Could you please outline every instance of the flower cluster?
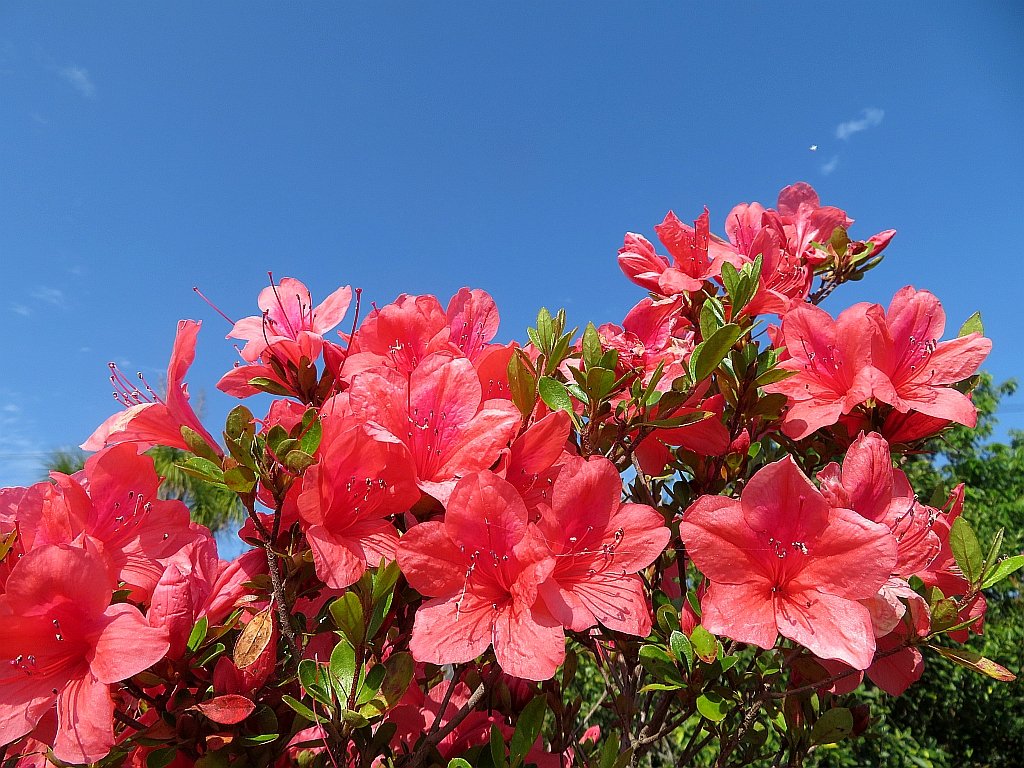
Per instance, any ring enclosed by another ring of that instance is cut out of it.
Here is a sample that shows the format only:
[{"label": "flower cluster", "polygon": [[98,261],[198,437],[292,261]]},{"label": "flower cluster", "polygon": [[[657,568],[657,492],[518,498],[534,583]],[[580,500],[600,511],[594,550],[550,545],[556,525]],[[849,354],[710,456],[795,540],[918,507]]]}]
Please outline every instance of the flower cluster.
[{"label": "flower cluster", "polygon": [[[934,295],[907,286],[888,305],[858,304],[833,317],[817,305],[835,289],[876,266],[894,231],[851,241],[852,219],[801,182],[782,190],[775,209],[744,203],[728,213],[724,239],[711,234],[707,209],[689,227],[671,212],[654,230],[668,257],[640,234],[627,234],[617,261],[628,278],[648,291],[619,324],[569,329],[564,312],[541,311],[525,342],[497,343],[499,313],[487,292],[464,288],[449,300],[404,294],[360,318],[360,292],[343,286],[317,304],[299,279],[272,280],[256,300],[261,313],[233,322],[226,337],[245,343],[217,388],[239,400],[217,439],[191,410],[185,378],[194,358],[200,322],[180,322],[162,395],[112,369],[111,380],[124,410],[109,417],[82,445],[92,453],[81,472],[0,492],[0,742],[25,764],[102,762],[106,765],[443,765],[457,757],[494,766],[612,764],[617,750],[636,758],[684,724],[718,734],[721,759],[746,755],[748,730],[758,716],[777,730],[795,705],[813,722],[836,709],[865,676],[897,696],[920,677],[926,649],[1000,680],[1013,677],[997,663],[937,640],[963,641],[983,627],[984,589],[1024,562],[1000,560],[998,543],[985,554],[963,517],[963,488],[941,509],[921,503],[899,466],[901,457],[954,423],[974,425],[969,383],[991,347],[976,319],[955,339],[943,342],[944,312]],[[252,548],[234,562],[221,561],[210,531],[191,522],[184,502],[168,499],[148,451],[156,445],[176,449],[182,472],[234,495],[247,514],[239,535]],[[623,736],[605,742],[580,709],[577,669],[599,672],[613,689],[600,697]],[[765,336],[757,331],[765,315],[780,319]],[[812,742],[788,739],[793,759]]]}]

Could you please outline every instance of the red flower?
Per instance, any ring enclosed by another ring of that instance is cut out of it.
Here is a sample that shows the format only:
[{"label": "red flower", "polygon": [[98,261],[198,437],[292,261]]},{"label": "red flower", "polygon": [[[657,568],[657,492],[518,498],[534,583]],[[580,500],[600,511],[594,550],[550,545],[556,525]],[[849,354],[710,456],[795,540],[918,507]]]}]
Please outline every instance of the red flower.
[{"label": "red flower", "polygon": [[462,663],[472,660],[492,646],[499,665],[510,675],[535,680],[550,679],[565,656],[563,627],[542,608],[535,607],[538,585],[550,574],[555,564],[542,540],[530,526],[526,506],[514,487],[491,472],[481,472],[462,478],[450,495],[444,522],[427,522],[414,526],[401,538],[396,557],[412,588],[431,598],[417,610],[409,648],[416,660],[437,664]]},{"label": "red flower", "polygon": [[693,561],[711,583],[702,603],[702,623],[710,632],[771,649],[780,634],[801,644],[821,658],[842,660],[861,670],[869,667],[876,647],[869,611],[857,601],[874,596],[890,575],[896,560],[896,546],[889,530],[847,509],[831,507],[789,456],[758,471],[743,490],[740,501],[718,496],[702,496],[685,512],[679,533]]},{"label": "red flower", "polygon": [[906,286],[895,295],[885,315],[884,345],[874,356],[874,365],[891,381],[891,388],[876,392],[876,396],[902,413],[912,411],[974,427],[978,412],[968,397],[949,386],[974,374],[991,350],[991,341],[975,332],[947,342],[939,342],[945,326],[945,314],[939,301],[933,294]]},{"label": "red flower", "polygon": [[395,439],[405,444],[412,456],[420,489],[444,503],[459,477],[491,467],[520,427],[521,414],[509,400],[495,399],[481,402],[482,393],[480,380],[471,362],[464,358],[453,358],[444,353],[436,353],[421,361],[408,377],[389,369],[367,371],[355,377],[347,393],[352,415],[386,440]]},{"label": "red flower", "polygon": [[850,509],[872,521],[887,526],[897,543],[898,558],[893,574],[907,578],[924,570],[937,557],[941,544],[939,538],[932,529],[936,519],[936,511],[918,502],[904,472],[893,467],[890,449],[885,440],[875,432],[859,437],[850,447],[841,467],[836,463],[829,464],[818,475],[823,495],[834,506]]},{"label": "red flower", "polygon": [[205,528],[192,526],[186,506],[179,501],[158,499],[158,480],[151,457],[138,454],[132,445],[118,445],[103,450],[87,459],[84,471],[73,477],[54,472],[51,476],[53,483],[40,486],[45,492],[41,494],[27,494],[17,513],[21,531],[31,545],[74,543],[84,547],[83,539],[94,545],[116,579],[135,591],[134,598],[147,598],[164,572],[164,560],[195,540],[210,535]]},{"label": "red flower", "polygon": [[164,631],[150,627],[137,608],[127,604],[109,605],[114,585],[102,560],[89,551],[68,545],[42,546],[23,556],[9,578],[6,594],[0,597],[0,744],[6,744],[28,733],[56,703],[58,727],[53,749],[56,758],[73,763],[90,763],[105,757],[114,743],[113,708],[109,686],[144,670],[161,659],[169,648]]},{"label": "red flower", "polygon": [[181,427],[186,426],[199,434],[214,450],[221,452],[216,442],[204,428],[189,403],[188,387],[183,380],[194,359],[196,342],[201,323],[184,319],[178,323],[174,345],[167,371],[167,392],[163,400],[146,385],[144,392],[128,381],[111,363],[111,380],[115,388],[115,396],[127,409],[113,415],[103,422],[81,446],[84,450],[95,451],[107,446],[125,443],[134,444],[140,452],[157,444],[187,450],[189,446],[181,435]]},{"label": "red flower", "polygon": [[574,631],[582,631],[600,623],[611,629],[643,637],[650,633],[651,619],[642,583],[637,573],[658,559],[671,537],[660,513],[646,505],[621,503],[622,480],[614,465],[602,456],[590,459],[574,458],[566,463],[554,485],[551,506],[542,508],[539,528],[555,560],[555,568],[540,588],[541,597],[553,616],[566,627]]},{"label": "red flower", "polygon": [[872,366],[872,354],[884,341],[884,318],[878,305],[858,304],[846,309],[834,320],[826,311],[811,305],[803,305],[787,313],[782,321],[782,334],[789,357],[779,364],[779,368],[795,372],[794,376],[766,387],[766,391],[785,394],[790,402],[782,425],[784,433],[794,439],[802,439],[821,427],[835,424],[839,418],[877,394],[876,389],[888,387],[888,380]]},{"label": "red flower", "polygon": [[415,470],[407,448],[395,439],[385,441],[371,437],[362,425],[348,420],[326,420],[324,437],[319,454],[319,461],[305,472],[297,505],[318,576],[331,588],[344,588],[358,580],[369,564],[376,565],[382,556],[392,559],[398,534],[386,517],[407,510],[421,497],[415,481]]},{"label": "red flower", "polygon": [[308,288],[299,280],[285,276],[278,285],[272,284],[261,291],[257,302],[263,314],[244,318],[235,323],[227,337],[247,341],[240,353],[243,359],[251,363],[259,359],[274,342],[286,341],[297,342],[307,335],[321,337],[340,323],[346,313],[351,301],[351,288],[347,286],[340,288],[314,308]]}]

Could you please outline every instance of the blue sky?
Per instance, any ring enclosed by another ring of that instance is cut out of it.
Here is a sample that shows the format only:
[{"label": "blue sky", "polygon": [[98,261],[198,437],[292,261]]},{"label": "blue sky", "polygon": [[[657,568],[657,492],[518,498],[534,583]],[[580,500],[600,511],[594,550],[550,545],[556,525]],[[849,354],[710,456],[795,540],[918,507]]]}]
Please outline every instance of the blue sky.
[{"label": "blue sky", "polygon": [[[105,374],[110,359],[159,381],[179,317],[203,319],[197,363],[189,379],[214,428],[232,402],[213,388],[235,357],[224,322],[190,291],[197,284],[233,318],[253,313],[268,272],[304,279],[318,298],[342,284],[363,286],[366,298],[386,303],[402,292],[450,295],[462,285],[486,288],[500,303],[503,338],[520,337],[539,306],[566,307],[573,323],[618,321],[642,293],[618,272],[614,257],[626,230],[648,233],[670,207],[686,221],[708,206],[717,231],[734,202],[757,200],[772,205],[781,186],[804,179],[857,220],[852,232],[864,238],[886,227],[900,230],[884,264],[862,283],[836,294],[831,310],[860,299],[885,303],[907,282],[940,295],[952,329],[978,307],[997,346],[986,367],[1000,378],[1021,375],[1020,300],[1024,93],[1024,13],[1016,3],[738,3],[734,4],[618,3],[75,4],[6,2],[0,8],[0,257],[5,289],[1,297],[0,486],[38,480],[42,453],[79,442],[116,407]],[[1024,428],[1024,412],[1010,403],[1003,425]]]}]

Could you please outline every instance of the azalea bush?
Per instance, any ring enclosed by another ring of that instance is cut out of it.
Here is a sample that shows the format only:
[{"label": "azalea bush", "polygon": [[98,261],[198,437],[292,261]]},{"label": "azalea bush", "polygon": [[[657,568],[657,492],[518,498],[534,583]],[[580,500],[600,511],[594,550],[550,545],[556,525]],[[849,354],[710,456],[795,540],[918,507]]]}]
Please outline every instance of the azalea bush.
[{"label": "azalea bush", "polygon": [[[163,395],[112,366],[111,381],[121,405],[82,445],[93,453],[79,472],[0,492],[0,734],[7,765],[181,766],[618,767],[652,764],[801,765],[810,754],[870,729],[872,713],[856,693],[867,685],[898,697],[920,678],[925,664],[956,664],[1000,682],[1015,679],[1009,670],[971,649],[971,635],[983,632],[987,591],[1024,566],[1024,554],[1002,552],[1003,531],[980,541],[964,514],[965,487],[937,497],[907,480],[906,461],[951,425],[975,425],[974,376],[991,348],[976,314],[946,341],[944,309],[932,293],[906,286],[887,305],[857,304],[834,316],[817,305],[843,283],[860,279],[881,260],[894,231],[854,241],[849,217],[800,182],[781,191],[775,209],[742,203],[726,216],[725,239],[711,234],[707,210],[690,227],[670,212],[654,230],[667,256],[641,234],[627,234],[617,262],[627,277],[646,292],[619,325],[570,327],[565,313],[541,310],[522,343],[497,344],[498,310],[487,292],[462,288],[445,306],[434,295],[405,295],[363,314],[360,293],[344,286],[317,304],[299,279],[273,279],[256,299],[260,312],[230,324],[242,358],[216,385],[239,401],[221,431],[205,428],[190,406],[186,381],[201,323],[179,322]],[[182,501],[164,499],[149,448],[179,450],[179,469],[235,500],[247,517],[239,533],[250,549],[228,563]]]}]

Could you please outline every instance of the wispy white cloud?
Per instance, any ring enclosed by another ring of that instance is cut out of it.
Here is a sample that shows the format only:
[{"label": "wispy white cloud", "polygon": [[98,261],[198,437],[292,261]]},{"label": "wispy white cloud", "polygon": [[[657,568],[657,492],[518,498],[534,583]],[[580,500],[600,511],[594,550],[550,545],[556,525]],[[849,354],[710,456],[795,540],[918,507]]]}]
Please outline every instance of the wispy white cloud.
[{"label": "wispy white cloud", "polygon": [[828,161],[821,166],[820,170],[823,175],[829,175],[836,170],[840,161],[839,155],[836,155],[831,157]]},{"label": "wispy white cloud", "polygon": [[34,123],[38,125],[43,126],[49,125],[49,120],[43,116],[36,112],[31,112],[30,116]]},{"label": "wispy white cloud", "polygon": [[31,309],[27,306],[23,304],[16,304],[10,304],[10,310],[16,314],[24,317],[28,317],[31,313]]},{"label": "wispy white cloud", "polygon": [[94,96],[96,92],[96,87],[90,76],[88,71],[84,68],[73,65],[59,69],[60,76],[73,86],[83,97],[90,98]]},{"label": "wispy white cloud", "polygon": [[836,129],[836,137],[841,140],[846,140],[855,133],[861,132],[881,124],[884,117],[884,110],[874,107],[869,107],[863,110],[859,118],[840,123]]},{"label": "wispy white cloud", "polygon": [[46,303],[55,306],[63,306],[65,302],[65,296],[63,291],[53,286],[38,286],[31,292],[30,296],[40,302]]}]

